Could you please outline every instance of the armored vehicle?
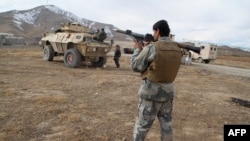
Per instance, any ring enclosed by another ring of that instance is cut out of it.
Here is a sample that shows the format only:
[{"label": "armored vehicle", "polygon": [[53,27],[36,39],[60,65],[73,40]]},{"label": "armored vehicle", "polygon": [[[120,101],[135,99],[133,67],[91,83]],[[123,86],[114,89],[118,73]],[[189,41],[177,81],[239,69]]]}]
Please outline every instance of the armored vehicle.
[{"label": "armored vehicle", "polygon": [[86,62],[91,62],[91,64],[95,67],[102,67],[106,62],[106,56],[107,54],[110,50],[112,46],[112,42],[108,43],[98,39],[96,34],[90,31],[88,27],[81,25],[77,23],[62,23],[61,28],[52,33],[45,33],[39,43],[43,50],[43,59],[47,61],[53,61],[54,56],[64,56],[64,64],[69,67],[75,68],[80,66],[83,61]]}]

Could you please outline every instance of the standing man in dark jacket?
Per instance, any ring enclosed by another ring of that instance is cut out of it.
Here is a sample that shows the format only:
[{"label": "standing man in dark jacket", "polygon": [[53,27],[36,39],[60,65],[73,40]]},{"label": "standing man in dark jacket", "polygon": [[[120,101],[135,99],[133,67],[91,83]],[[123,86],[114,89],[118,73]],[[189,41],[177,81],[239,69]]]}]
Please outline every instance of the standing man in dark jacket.
[{"label": "standing man in dark jacket", "polygon": [[121,56],[120,46],[118,45],[116,45],[116,49],[114,55],[114,60],[117,68],[121,68],[120,67],[119,59]]},{"label": "standing man in dark jacket", "polygon": [[170,30],[168,23],[164,20],[160,20],[153,25],[154,39],[156,42],[143,47],[141,43],[135,42],[135,50],[132,56],[131,65],[133,70],[141,73],[142,77],[142,83],[139,89],[138,93],[139,97],[138,112],[138,116],[134,127],[133,138],[134,141],[143,141],[145,138],[155,119],[157,117],[159,121],[161,130],[161,141],[173,141],[172,118],[173,99],[175,94],[174,87],[173,83],[177,75],[181,61],[181,51],[177,44],[169,38]]}]

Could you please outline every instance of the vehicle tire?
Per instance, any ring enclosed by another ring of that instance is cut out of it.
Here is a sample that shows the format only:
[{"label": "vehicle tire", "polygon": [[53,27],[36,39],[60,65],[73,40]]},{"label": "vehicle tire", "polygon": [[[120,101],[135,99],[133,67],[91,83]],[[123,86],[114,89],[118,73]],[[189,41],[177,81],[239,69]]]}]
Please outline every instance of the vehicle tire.
[{"label": "vehicle tire", "polygon": [[198,60],[199,63],[202,63],[203,61],[202,57],[199,57]]},{"label": "vehicle tire", "polygon": [[210,61],[211,60],[204,60],[205,64],[208,64]]},{"label": "vehicle tire", "polygon": [[97,67],[103,67],[103,66],[106,62],[106,57],[99,57],[99,60],[96,62],[91,62],[92,66]]},{"label": "vehicle tire", "polygon": [[46,45],[43,50],[43,60],[49,61],[53,61],[54,55],[54,51],[51,45]]},{"label": "vehicle tire", "polygon": [[77,49],[73,48],[72,48],[70,49],[69,49],[65,52],[64,57],[64,64],[68,67],[70,67],[75,68],[80,67],[81,63],[81,56]]}]

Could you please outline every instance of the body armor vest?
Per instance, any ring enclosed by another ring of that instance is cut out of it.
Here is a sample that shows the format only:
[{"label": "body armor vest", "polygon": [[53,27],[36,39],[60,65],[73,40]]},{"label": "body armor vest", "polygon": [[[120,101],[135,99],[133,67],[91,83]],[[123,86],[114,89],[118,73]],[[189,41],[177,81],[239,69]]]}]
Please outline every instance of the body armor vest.
[{"label": "body armor vest", "polygon": [[147,69],[143,72],[142,73],[142,77],[143,79],[147,79],[153,82],[166,83],[172,83],[175,79],[179,69],[181,62],[181,51],[179,47],[178,47],[176,43],[169,40],[165,41],[158,41],[153,45],[155,45],[156,57],[150,64]]}]

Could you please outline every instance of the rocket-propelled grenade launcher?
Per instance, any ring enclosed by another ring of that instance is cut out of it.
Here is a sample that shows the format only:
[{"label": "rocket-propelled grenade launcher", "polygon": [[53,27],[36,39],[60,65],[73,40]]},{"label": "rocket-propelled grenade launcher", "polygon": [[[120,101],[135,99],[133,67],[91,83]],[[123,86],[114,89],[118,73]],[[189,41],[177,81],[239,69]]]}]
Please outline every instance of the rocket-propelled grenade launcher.
[{"label": "rocket-propelled grenade launcher", "polygon": [[[113,30],[119,33],[125,34],[131,36],[133,36],[137,43],[138,42],[139,42],[143,44],[143,41],[152,42],[154,42],[154,38],[153,38],[152,34],[147,33],[147,34],[144,35],[144,34],[137,33],[133,32],[130,30],[125,30],[115,29]],[[185,49],[190,50],[199,54],[200,54],[200,48],[198,47],[193,46],[180,43],[178,43],[176,42],[178,46],[179,47]]]}]

